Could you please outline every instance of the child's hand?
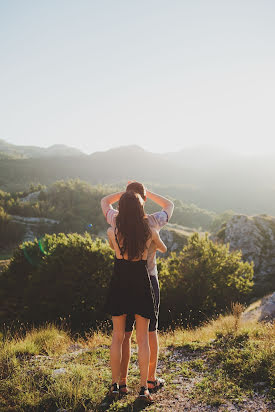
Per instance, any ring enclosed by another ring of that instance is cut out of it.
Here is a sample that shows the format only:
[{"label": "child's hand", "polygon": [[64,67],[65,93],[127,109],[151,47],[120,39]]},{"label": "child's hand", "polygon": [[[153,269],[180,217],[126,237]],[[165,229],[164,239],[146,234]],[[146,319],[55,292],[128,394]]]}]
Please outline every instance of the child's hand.
[{"label": "child's hand", "polygon": [[155,252],[157,250],[157,246],[155,242],[153,240],[151,243],[151,247]]}]

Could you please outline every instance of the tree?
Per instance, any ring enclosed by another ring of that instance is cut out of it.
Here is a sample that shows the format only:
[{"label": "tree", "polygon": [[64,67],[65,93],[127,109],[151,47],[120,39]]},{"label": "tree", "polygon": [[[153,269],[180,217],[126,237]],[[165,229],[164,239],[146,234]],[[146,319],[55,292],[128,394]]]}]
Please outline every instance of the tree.
[{"label": "tree", "polygon": [[197,232],[189,238],[188,243],[179,254],[173,253],[161,267],[159,276],[160,280],[162,303],[162,313],[170,311],[176,316],[182,313],[186,314],[192,311],[194,319],[197,319],[217,313],[230,307],[231,302],[237,301],[242,302],[250,294],[253,284],[253,262],[242,262],[242,251],[229,252],[229,244],[225,245],[218,244],[210,241],[207,232],[204,237],[200,237]]}]

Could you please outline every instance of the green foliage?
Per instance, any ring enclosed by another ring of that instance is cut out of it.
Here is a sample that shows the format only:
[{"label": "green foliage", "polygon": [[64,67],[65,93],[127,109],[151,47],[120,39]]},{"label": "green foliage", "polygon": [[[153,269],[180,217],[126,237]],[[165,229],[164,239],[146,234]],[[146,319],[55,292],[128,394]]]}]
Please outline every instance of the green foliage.
[{"label": "green foliage", "polygon": [[274,377],[275,353],[270,346],[268,347],[259,347],[259,344],[249,339],[249,335],[247,331],[237,334],[232,333],[234,332],[220,333],[216,333],[217,337],[213,343],[215,350],[209,357],[210,362],[214,368],[218,366],[223,370],[224,374],[244,388],[253,387],[253,384],[260,382],[264,382],[272,388]]},{"label": "green foliage", "polygon": [[44,196],[45,200],[40,201],[44,206],[47,211],[47,216],[55,219],[60,220],[60,225],[59,230],[67,232],[77,231],[82,233],[87,229],[87,224],[92,223],[94,233],[98,233],[102,230],[106,230],[107,226],[106,222],[101,210],[100,202],[105,193],[100,187],[93,187],[86,182],[75,179],[76,180],[63,181],[59,181],[53,184],[45,194],[45,192],[40,195],[40,198]]},{"label": "green foliage", "polygon": [[[92,186],[88,183],[77,179],[70,179],[66,181],[62,180],[56,182],[47,188],[39,183],[30,183],[29,187],[24,191],[11,193],[0,191],[0,204],[8,214],[26,217],[32,217],[41,218],[45,217],[57,220],[60,223],[54,227],[46,227],[34,228],[34,231],[38,237],[45,233],[62,232],[67,233],[74,232],[83,233],[88,229],[88,224],[92,223],[92,233],[95,235],[105,235],[107,227],[106,221],[102,213],[100,204],[101,198],[112,191],[120,190],[124,187],[117,188],[105,186]],[[206,210],[201,209],[192,204],[188,205],[178,200],[174,200],[175,208],[170,222],[205,230],[212,224],[215,214]],[[160,209],[156,204],[149,200],[148,201],[145,208],[147,213],[152,213]],[[31,193],[40,191],[37,198],[27,202],[21,199]]]},{"label": "green foliage", "polygon": [[60,233],[56,235],[46,235],[43,240],[43,245],[39,245],[37,239],[32,242],[25,242],[16,249],[8,269],[4,271],[0,277],[0,300],[5,303],[1,309],[1,321],[17,320],[37,324],[46,321],[56,320],[61,317],[70,319],[72,328],[81,327],[81,325],[92,326],[97,321],[106,319],[106,315],[102,311],[105,295],[112,272],[113,252],[107,244],[99,239],[93,241],[87,233],[83,236],[76,234],[68,234]]},{"label": "green foliage", "polygon": [[16,198],[6,203],[6,208],[11,214],[29,217],[45,217],[55,219],[61,223],[56,227],[56,232],[66,232],[64,233],[75,232],[84,233],[89,223],[93,224],[93,233],[98,233],[103,230],[105,231],[107,227],[106,222],[101,210],[100,200],[107,193],[100,186],[94,187],[85,182],[75,179],[76,180],[58,181],[51,185],[47,191],[42,185],[31,185],[29,191],[24,192],[23,195],[26,196],[33,191],[41,190],[38,199],[34,202],[27,202],[21,203],[20,198],[23,194],[18,194]]},{"label": "green foliage", "polygon": [[[256,342],[251,338],[252,333],[249,330],[238,333],[231,331],[224,332],[220,331],[216,331],[216,339],[209,345],[205,345],[205,351],[204,355],[207,360],[203,365],[202,371],[204,376],[195,386],[190,395],[196,398],[211,405],[220,405],[227,399],[231,399],[238,402],[243,400],[244,395],[252,396],[254,390],[268,392],[269,398],[274,398],[274,382],[275,376],[274,372],[275,358],[274,345],[268,343],[263,340]],[[194,361],[188,362],[189,367],[193,365]]]},{"label": "green foliage", "polygon": [[4,210],[0,205],[0,247],[1,249],[5,249],[9,248],[13,246],[20,241],[21,241],[24,234],[24,228],[22,228],[22,226],[15,224],[17,223],[12,222],[10,217]]},{"label": "green foliage", "polygon": [[229,245],[222,245],[214,243],[208,239],[208,233],[203,238],[196,233],[188,238],[188,243],[178,255],[174,253],[164,262],[159,260],[159,275],[161,290],[161,312],[168,322],[171,313],[176,316],[180,313],[184,314],[189,313],[192,319],[196,319],[201,318],[203,314],[207,316],[217,313],[230,307],[231,302],[237,301],[242,302],[251,291],[253,284],[253,263],[245,262],[241,260],[242,255],[240,251],[229,252]]},{"label": "green foliage", "polygon": [[[103,310],[106,293],[112,273],[113,253],[108,244],[99,239],[92,240],[87,231],[84,236],[75,233],[66,235],[62,233],[45,236],[41,239],[23,243],[16,249],[9,266],[0,276],[0,299],[3,303],[0,314],[0,320],[31,322],[38,324],[45,321],[53,321],[59,318],[70,319],[72,329],[78,329],[87,326],[95,326],[97,322],[103,322],[107,317]],[[158,259],[158,266],[161,291],[160,319],[161,327],[171,325],[171,314],[176,320],[182,316],[189,317],[189,321],[194,323],[212,314],[226,309],[232,301],[242,301],[252,288],[253,264],[241,262],[241,252],[230,253],[227,246],[215,244],[206,237],[202,238],[196,233],[189,238],[188,243],[177,256],[174,252],[168,259]]]}]

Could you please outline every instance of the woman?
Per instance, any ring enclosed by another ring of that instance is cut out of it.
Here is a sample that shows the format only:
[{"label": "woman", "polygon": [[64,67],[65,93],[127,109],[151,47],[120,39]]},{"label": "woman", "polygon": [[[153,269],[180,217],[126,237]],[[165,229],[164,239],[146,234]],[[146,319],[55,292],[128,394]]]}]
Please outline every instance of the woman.
[{"label": "woman", "polygon": [[127,191],[119,199],[119,212],[116,218],[116,229],[110,227],[107,232],[110,245],[115,250],[115,257],[114,270],[105,307],[106,312],[112,314],[113,328],[113,336],[110,351],[110,360],[112,372],[112,384],[110,390],[110,396],[117,399],[119,395],[118,381],[119,381],[122,346],[125,330],[125,323],[127,314],[134,314],[136,322],[136,335],[138,346],[138,358],[140,370],[140,380],[141,388],[138,397],[151,404],[153,400],[148,390],[147,384],[150,353],[149,349],[148,328],[150,319],[157,317],[158,311],[147,268],[147,257],[150,244],[154,241],[157,249],[165,253],[167,248],[160,238],[158,232],[154,229],[150,229],[144,210],[144,201],[140,195],[132,191]]}]

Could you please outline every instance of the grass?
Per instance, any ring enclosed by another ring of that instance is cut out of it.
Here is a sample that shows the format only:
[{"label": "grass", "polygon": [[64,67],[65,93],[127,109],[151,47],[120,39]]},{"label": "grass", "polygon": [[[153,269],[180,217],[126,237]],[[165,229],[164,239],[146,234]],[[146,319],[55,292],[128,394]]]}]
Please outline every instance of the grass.
[{"label": "grass", "polygon": [[[87,332],[84,337],[72,336],[70,331],[52,324],[47,324],[42,327],[30,330],[26,333],[5,335],[0,342],[0,411],[56,411],[59,407],[73,411],[104,411],[131,411],[139,386],[139,371],[137,357],[136,337],[134,332],[132,342],[132,352],[129,374],[129,384],[134,394],[107,406],[105,405],[107,389],[111,381],[111,373],[109,363],[109,348],[111,341],[111,336],[99,330]],[[173,381],[178,375],[193,382],[193,386],[186,396],[209,405],[219,405],[227,400],[238,402],[262,389],[270,399],[275,397],[274,389],[275,385],[275,327],[271,324],[257,323],[256,321],[242,322],[240,315],[244,307],[234,306],[231,314],[210,320],[200,327],[183,329],[179,328],[172,331],[159,333],[160,354],[158,363],[162,365],[162,375],[166,380],[167,385],[166,390],[167,396],[177,389]],[[154,410],[152,405],[148,410]]]},{"label": "grass", "polygon": [[0,260],[0,274],[2,272],[6,265],[7,266],[9,264],[9,260]]}]

